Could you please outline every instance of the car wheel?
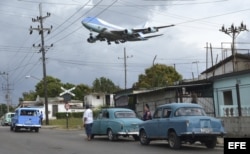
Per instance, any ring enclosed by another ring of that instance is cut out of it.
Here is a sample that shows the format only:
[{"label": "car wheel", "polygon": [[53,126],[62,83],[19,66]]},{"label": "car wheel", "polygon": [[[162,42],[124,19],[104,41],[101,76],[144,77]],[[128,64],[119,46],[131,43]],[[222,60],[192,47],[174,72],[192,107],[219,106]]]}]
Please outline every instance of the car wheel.
[{"label": "car wheel", "polygon": [[116,139],[116,138],[111,129],[108,129],[108,134],[107,132],[108,138],[111,142],[112,141]]},{"label": "car wheel", "polygon": [[150,141],[147,137],[147,135],[145,131],[146,130],[141,130],[139,136],[139,140],[142,145],[147,145],[151,142]]},{"label": "car wheel", "polygon": [[39,132],[39,128],[35,128],[35,132]]},{"label": "car wheel", "polygon": [[217,140],[217,138],[216,137],[212,137],[212,138],[204,142],[205,146],[210,149],[212,149],[216,146]]},{"label": "car wheel", "polygon": [[20,129],[16,126],[13,127],[15,128],[13,128],[15,132],[18,132],[19,130]]},{"label": "car wheel", "polygon": [[139,136],[137,135],[133,135],[133,137],[135,141],[139,141]]},{"label": "car wheel", "polygon": [[175,149],[179,149],[181,146],[181,142],[180,137],[177,136],[175,132],[171,131],[173,132],[170,132],[168,136],[168,140],[170,148]]}]

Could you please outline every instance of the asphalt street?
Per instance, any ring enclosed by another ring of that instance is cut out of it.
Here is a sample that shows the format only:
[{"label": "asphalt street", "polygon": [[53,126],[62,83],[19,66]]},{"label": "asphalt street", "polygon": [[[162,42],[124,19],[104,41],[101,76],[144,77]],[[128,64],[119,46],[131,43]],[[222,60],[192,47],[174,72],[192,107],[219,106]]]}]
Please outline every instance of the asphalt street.
[{"label": "asphalt street", "polygon": [[223,154],[223,147],[218,146],[214,149],[208,149],[203,146],[198,144],[194,145],[183,145],[180,150],[174,150],[170,149],[166,141],[156,141],[152,142],[147,146],[142,146],[138,141],[134,141],[132,137],[130,138],[124,138],[122,137],[115,141],[110,142],[106,136],[101,137],[97,136],[91,141],[86,141],[86,136],[83,130],[70,130],[46,129],[45,128],[40,129],[39,133],[31,132],[24,130],[20,132],[14,132],[10,131],[9,127],[4,127],[0,126],[0,154],[15,154],[19,153],[28,154],[96,154],[100,153],[105,154],[130,154],[134,153],[143,154],[164,154],[168,153],[181,154],[185,153],[186,154]]}]

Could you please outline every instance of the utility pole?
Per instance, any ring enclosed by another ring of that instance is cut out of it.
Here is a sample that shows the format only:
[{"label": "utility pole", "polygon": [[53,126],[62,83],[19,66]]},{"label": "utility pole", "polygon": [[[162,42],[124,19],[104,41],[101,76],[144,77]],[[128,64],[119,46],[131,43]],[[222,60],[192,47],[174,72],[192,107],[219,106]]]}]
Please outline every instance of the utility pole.
[{"label": "utility pole", "polygon": [[[40,46],[40,52],[42,53],[43,71],[43,76],[44,90],[45,108],[46,125],[49,125],[48,108],[48,103],[47,86],[46,71],[46,67],[45,48],[48,48],[45,46],[44,39],[44,32],[47,31],[49,35],[52,28],[52,26],[49,28],[44,28],[43,25],[43,20],[50,16],[51,14],[49,13],[48,12],[46,16],[42,16],[42,5],[43,4],[39,3],[39,8],[40,16],[35,19],[36,18],[32,18],[32,22],[38,22],[41,24],[36,28],[32,28],[32,25],[29,30],[31,35],[34,29],[35,30],[39,32],[39,35],[41,35],[41,44],[38,45],[39,48]],[[34,45],[33,43],[33,47],[37,47]],[[53,45],[52,43],[51,48]]]},{"label": "utility pole", "polygon": [[5,72],[0,72],[0,75],[6,75],[6,79],[5,77],[7,84],[6,82],[6,86],[4,86],[1,88],[5,91],[6,91],[5,99],[6,99],[7,112],[9,112],[9,107],[11,104],[10,92],[11,88],[10,90],[9,78],[9,74]]},{"label": "utility pole", "polygon": [[124,47],[124,57],[122,58],[118,57],[118,59],[124,59],[124,65],[125,79],[125,91],[127,88],[127,65],[126,62],[127,64],[126,60],[127,58],[131,58],[134,56],[132,55],[130,56],[126,56],[126,50]]},{"label": "utility pole", "polygon": [[199,76],[199,70],[198,65],[199,61],[195,61],[191,63],[195,64],[196,62],[197,72],[197,79]]},{"label": "utility pole", "polygon": [[221,31],[228,35],[232,37],[232,42],[231,47],[233,59],[233,72],[237,71],[236,66],[236,59],[235,54],[236,56],[235,49],[235,41],[236,37],[240,34],[240,32],[244,31],[248,31],[246,27],[247,26],[242,23],[244,22],[241,22],[241,25],[237,27],[232,24],[231,27],[227,28],[224,27],[224,24],[220,30]]}]

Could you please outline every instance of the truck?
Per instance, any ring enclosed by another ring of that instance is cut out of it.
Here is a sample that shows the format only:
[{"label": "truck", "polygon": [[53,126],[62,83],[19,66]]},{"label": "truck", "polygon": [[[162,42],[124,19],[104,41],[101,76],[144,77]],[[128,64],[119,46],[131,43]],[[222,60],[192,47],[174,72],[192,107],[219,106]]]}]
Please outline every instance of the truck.
[{"label": "truck", "polygon": [[41,129],[40,113],[38,108],[17,108],[13,117],[12,118],[10,128],[11,131],[15,131],[16,132],[22,129],[24,129],[32,131],[39,132],[40,127]]}]

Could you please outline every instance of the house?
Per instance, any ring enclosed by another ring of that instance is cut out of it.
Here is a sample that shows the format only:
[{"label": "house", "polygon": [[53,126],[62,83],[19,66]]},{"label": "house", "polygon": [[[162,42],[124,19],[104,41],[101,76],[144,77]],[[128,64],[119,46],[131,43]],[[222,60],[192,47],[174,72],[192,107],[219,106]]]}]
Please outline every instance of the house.
[{"label": "house", "polygon": [[177,102],[185,102],[196,103],[200,104],[206,109],[206,113],[212,116],[214,116],[214,110],[212,84],[206,80],[201,80],[203,81],[188,82],[184,82],[178,85],[163,87],[156,88],[147,90],[132,90],[132,89],[116,93],[115,98],[115,105],[119,107],[127,107],[133,109],[139,115],[137,116],[141,116],[143,115],[144,105],[147,104],[149,105],[151,112],[154,112],[155,108],[160,105],[168,103]]},{"label": "house", "polygon": [[[51,119],[56,119],[56,113],[65,112],[84,112],[85,110],[83,106],[83,102],[78,100],[72,100],[68,103],[69,105],[69,109],[67,110],[66,111],[64,99],[61,97],[55,97],[53,98],[48,98],[48,118]],[[45,109],[44,98],[40,98],[39,95],[35,101],[22,101],[18,107],[35,107],[37,108],[45,114]],[[46,117],[44,114],[44,119],[46,119]]]},{"label": "house", "polygon": [[113,94],[97,93],[92,93],[90,94],[89,94],[85,96],[84,97],[84,107],[87,104],[91,106],[93,109],[103,106],[109,106],[113,107],[114,105],[114,97],[113,99],[114,95]]},{"label": "house", "polygon": [[250,77],[249,79],[250,71],[250,54],[235,54],[233,57],[232,55],[221,61],[217,64],[209,68],[200,74],[203,76],[205,76],[213,83],[214,93],[214,100],[215,110],[216,116],[224,117],[235,116],[250,116],[250,104],[248,101],[250,98],[249,92],[250,88],[249,83],[250,85]]}]

